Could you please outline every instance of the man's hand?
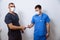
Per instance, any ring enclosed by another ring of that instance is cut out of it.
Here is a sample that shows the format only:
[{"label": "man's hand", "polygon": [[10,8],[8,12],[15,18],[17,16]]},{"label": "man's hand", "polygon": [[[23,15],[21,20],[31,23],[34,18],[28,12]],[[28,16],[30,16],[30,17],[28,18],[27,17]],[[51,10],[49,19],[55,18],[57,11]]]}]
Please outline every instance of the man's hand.
[{"label": "man's hand", "polygon": [[21,31],[22,30],[25,30],[27,28],[23,26],[20,26]]},{"label": "man's hand", "polygon": [[47,39],[49,37],[49,33],[47,33],[46,36]]},{"label": "man's hand", "polygon": [[20,27],[23,34],[24,32],[24,31],[26,28],[27,27],[21,26]]},{"label": "man's hand", "polygon": [[35,25],[34,24],[30,24],[30,26],[29,24],[27,28],[31,28]]},{"label": "man's hand", "polygon": [[27,28],[31,28],[31,26],[29,24]]}]

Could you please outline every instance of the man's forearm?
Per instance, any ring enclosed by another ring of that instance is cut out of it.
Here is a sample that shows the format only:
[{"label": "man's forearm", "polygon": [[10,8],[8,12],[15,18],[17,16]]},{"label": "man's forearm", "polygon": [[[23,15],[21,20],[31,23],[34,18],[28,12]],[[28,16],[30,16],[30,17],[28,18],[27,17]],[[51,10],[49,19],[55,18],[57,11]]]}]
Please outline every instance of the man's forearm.
[{"label": "man's forearm", "polygon": [[33,24],[30,24],[31,27],[33,27]]},{"label": "man's forearm", "polygon": [[15,30],[22,29],[22,26],[16,26],[11,23],[7,25],[9,26],[8,27],[11,29]]},{"label": "man's forearm", "polygon": [[35,24],[30,23],[32,24],[28,25],[28,28],[34,27],[32,26]]},{"label": "man's forearm", "polygon": [[10,29],[17,30],[21,29],[21,27],[19,26],[11,26]]},{"label": "man's forearm", "polygon": [[47,33],[50,33],[50,24],[48,22],[47,27]]}]

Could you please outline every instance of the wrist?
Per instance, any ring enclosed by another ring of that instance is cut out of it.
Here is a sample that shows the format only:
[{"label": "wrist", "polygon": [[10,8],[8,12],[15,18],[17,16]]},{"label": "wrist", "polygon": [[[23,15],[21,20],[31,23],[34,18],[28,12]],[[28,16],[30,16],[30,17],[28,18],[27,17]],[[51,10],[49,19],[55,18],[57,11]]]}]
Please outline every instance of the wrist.
[{"label": "wrist", "polygon": [[19,26],[19,29],[22,30],[22,26]]},{"label": "wrist", "polygon": [[47,31],[47,35],[50,35],[49,31],[48,33]]}]

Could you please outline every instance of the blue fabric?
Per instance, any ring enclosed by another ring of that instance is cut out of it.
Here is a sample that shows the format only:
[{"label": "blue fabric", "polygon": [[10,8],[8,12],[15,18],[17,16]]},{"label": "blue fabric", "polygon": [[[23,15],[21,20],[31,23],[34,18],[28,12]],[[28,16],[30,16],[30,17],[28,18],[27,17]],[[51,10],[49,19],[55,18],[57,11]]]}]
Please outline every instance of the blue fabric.
[{"label": "blue fabric", "polygon": [[37,35],[34,35],[34,40],[46,40],[46,36],[45,35],[41,36]]},{"label": "blue fabric", "polygon": [[42,35],[46,35],[47,31],[46,27],[46,23],[49,23],[50,21],[49,17],[47,17],[49,16],[44,13],[40,14],[42,15],[35,14],[37,15],[34,15],[31,22],[35,25],[34,28],[34,34],[37,34],[41,36]]}]

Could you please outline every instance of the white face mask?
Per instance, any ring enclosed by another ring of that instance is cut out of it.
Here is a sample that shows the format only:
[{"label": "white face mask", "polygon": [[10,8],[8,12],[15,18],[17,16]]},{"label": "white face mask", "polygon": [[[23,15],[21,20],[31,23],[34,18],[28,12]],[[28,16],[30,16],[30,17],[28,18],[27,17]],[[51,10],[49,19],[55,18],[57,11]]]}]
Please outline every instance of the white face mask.
[{"label": "white face mask", "polygon": [[10,10],[14,12],[15,10],[15,8],[14,7],[9,8],[12,9]]},{"label": "white face mask", "polygon": [[36,14],[39,14],[39,12],[36,12]]}]

